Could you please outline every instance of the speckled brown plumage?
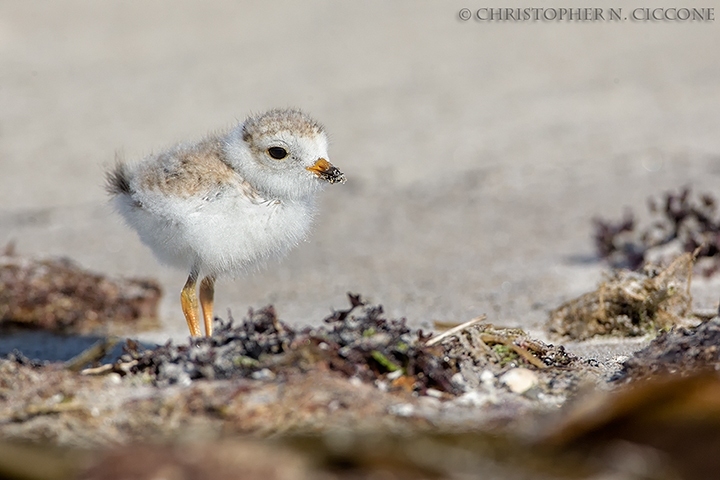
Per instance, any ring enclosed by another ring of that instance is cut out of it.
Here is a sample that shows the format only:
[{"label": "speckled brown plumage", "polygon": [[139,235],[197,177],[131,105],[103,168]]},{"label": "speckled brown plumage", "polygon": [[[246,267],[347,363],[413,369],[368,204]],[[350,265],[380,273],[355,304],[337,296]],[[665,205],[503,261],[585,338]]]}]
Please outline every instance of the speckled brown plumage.
[{"label": "speckled brown plumage", "polygon": [[182,197],[190,197],[235,181],[236,174],[233,170],[223,159],[222,145],[219,139],[214,137],[208,137],[199,143],[187,146],[182,145],[172,150],[158,155],[157,160],[150,167],[143,171],[138,181],[141,188],[159,191],[165,194]]},{"label": "speckled brown plumage", "polygon": [[312,136],[321,134],[325,132],[324,127],[309,116],[298,110],[290,110],[274,109],[260,116],[248,118],[243,125],[243,140],[252,144],[252,138],[259,136],[271,136],[284,131],[293,132],[293,134],[305,136]]}]

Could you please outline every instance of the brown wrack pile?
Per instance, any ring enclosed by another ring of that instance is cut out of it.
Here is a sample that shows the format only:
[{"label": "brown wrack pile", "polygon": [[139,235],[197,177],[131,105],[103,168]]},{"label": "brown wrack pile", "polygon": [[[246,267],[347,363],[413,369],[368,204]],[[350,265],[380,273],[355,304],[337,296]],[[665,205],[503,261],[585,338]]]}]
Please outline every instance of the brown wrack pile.
[{"label": "brown wrack pile", "polygon": [[212,337],[197,339],[188,344],[175,345],[171,343],[152,349],[143,349],[134,342],[128,342],[125,353],[111,368],[119,374],[146,375],[155,385],[185,384],[201,379],[224,379],[242,377],[269,379],[292,373],[324,368],[369,382],[382,381],[389,382],[388,386],[425,394],[430,388],[453,396],[463,393],[468,386],[458,374],[467,379],[476,378],[486,368],[496,376],[518,366],[541,371],[553,367],[566,367],[577,360],[561,347],[555,347],[530,338],[520,329],[494,327],[487,324],[473,323],[439,342],[429,341],[433,337],[407,327],[405,320],[385,319],[382,306],[368,306],[359,295],[349,294],[350,308],[333,312],[320,326],[295,329],[278,319],[272,306],[250,311],[245,319],[237,324],[232,320],[221,322]]},{"label": "brown wrack pile", "polygon": [[231,317],[226,323],[221,321],[212,338],[201,338],[184,345],[167,344],[154,349],[141,350],[134,342],[125,347],[127,352],[114,366],[118,373],[149,374],[153,382],[159,385],[186,383],[199,379],[225,379],[233,377],[265,378],[280,375],[291,370],[300,371],[321,366],[367,381],[377,379],[393,372],[400,372],[413,379],[411,389],[421,392],[431,388],[455,394],[457,389],[452,382],[453,369],[441,353],[442,348],[424,346],[422,331],[412,332],[403,320],[384,319],[382,306],[367,306],[359,296],[349,294],[350,305],[348,309],[335,311],[325,319],[323,326],[295,329],[278,319],[272,306],[257,310],[250,310],[247,317],[236,325]]},{"label": "brown wrack pile", "polygon": [[717,200],[711,195],[706,193],[694,195],[688,186],[677,192],[666,192],[658,198],[648,198],[648,208],[651,220],[646,226],[640,228],[635,219],[635,214],[630,210],[626,211],[623,218],[619,220],[608,220],[597,217],[593,221],[594,232],[593,237],[598,255],[614,267],[637,270],[650,260],[651,253],[666,249],[672,250],[673,254],[697,252],[697,257],[710,259],[702,267],[702,273],[709,276],[720,269],[720,218]]}]

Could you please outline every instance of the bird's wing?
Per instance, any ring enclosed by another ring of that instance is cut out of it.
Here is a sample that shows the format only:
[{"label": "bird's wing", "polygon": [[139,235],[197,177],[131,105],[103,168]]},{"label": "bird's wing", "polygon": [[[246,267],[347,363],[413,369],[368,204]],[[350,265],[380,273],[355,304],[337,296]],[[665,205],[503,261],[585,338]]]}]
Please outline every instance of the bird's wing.
[{"label": "bird's wing", "polygon": [[264,200],[257,191],[223,160],[222,141],[216,138],[209,138],[199,143],[191,145],[182,145],[154,157],[143,164],[136,179],[137,190],[159,192],[170,197],[188,198],[193,197],[210,200],[221,192],[231,189],[237,190],[259,204]]}]

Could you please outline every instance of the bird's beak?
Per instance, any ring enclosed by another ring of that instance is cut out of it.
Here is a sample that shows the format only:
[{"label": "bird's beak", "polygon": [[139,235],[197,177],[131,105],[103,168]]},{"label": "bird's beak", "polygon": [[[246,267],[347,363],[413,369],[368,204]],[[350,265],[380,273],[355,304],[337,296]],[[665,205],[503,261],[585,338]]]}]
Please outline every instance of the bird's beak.
[{"label": "bird's beak", "polygon": [[318,177],[330,183],[345,183],[346,179],[344,174],[324,158],[319,158],[312,166],[305,168],[313,173]]}]

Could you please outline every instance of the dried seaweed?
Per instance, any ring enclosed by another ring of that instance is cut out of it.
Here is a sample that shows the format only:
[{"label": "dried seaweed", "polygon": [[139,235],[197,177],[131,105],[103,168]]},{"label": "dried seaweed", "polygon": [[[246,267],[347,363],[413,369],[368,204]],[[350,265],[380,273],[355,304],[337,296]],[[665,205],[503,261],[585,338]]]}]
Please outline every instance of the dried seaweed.
[{"label": "dried seaweed", "polygon": [[[459,371],[466,390],[478,392],[490,402],[503,402],[509,405],[516,401],[510,397],[504,396],[496,390],[503,385],[502,389],[530,397],[542,395],[542,399],[536,406],[544,405],[553,408],[577,390],[582,383],[596,383],[599,374],[593,362],[582,360],[567,352],[563,346],[549,345],[532,338],[521,329],[500,327],[476,322],[442,340],[441,344],[445,349],[445,354]],[[521,373],[528,383],[524,386],[510,380],[511,375]],[[508,417],[509,421],[518,412],[513,408],[523,408],[516,404],[508,409],[515,412]],[[500,409],[496,413],[498,422],[507,412]]]},{"label": "dried seaweed", "polygon": [[617,373],[613,379],[617,381],[627,381],[671,374],[689,375],[703,370],[720,371],[720,317],[716,317],[694,328],[678,327],[663,333],[655,339],[644,349],[637,353],[623,364],[622,370]]},{"label": "dried seaweed", "polygon": [[677,258],[663,271],[649,265],[642,273],[625,270],[614,271],[602,282],[596,290],[564,303],[549,314],[548,329],[553,334],[576,340],[583,340],[599,335],[639,336],[669,328],[681,322],[691,311],[692,298],[690,294],[690,285],[694,258],[692,254],[686,253]]},{"label": "dried seaweed", "polygon": [[111,320],[116,327],[124,324],[137,327],[140,322],[147,325],[157,322],[157,309],[162,290],[155,281],[143,279],[113,279],[84,270],[67,259],[54,259],[36,260],[14,255],[11,247],[0,257],[0,328],[16,327],[45,329],[63,333],[78,333],[85,334],[102,330]]},{"label": "dried seaweed", "polygon": [[115,365],[114,370],[120,373],[148,373],[154,383],[160,385],[190,382],[197,379],[224,379],[238,377],[273,378],[291,369],[305,370],[321,366],[367,381],[379,380],[392,372],[401,372],[415,391],[424,392],[428,387],[448,392],[455,392],[456,388],[450,380],[455,371],[442,359],[442,347],[425,346],[421,332],[413,332],[406,325],[405,320],[389,320],[383,317],[383,306],[366,306],[359,296],[349,294],[350,308],[336,311],[324,320],[324,326],[296,330],[279,320],[272,306],[256,311],[250,310],[247,317],[235,327],[232,317],[227,323],[220,321],[213,336],[194,340],[189,345],[176,345],[169,343],[154,349],[141,350],[136,346],[129,346],[126,353]]},{"label": "dried seaweed", "polygon": [[497,327],[490,324],[475,324],[447,339],[444,343],[448,355],[458,360],[469,359],[480,369],[487,368],[500,371],[519,366],[544,369],[550,366],[567,366],[574,358],[566,352],[562,346],[556,347],[531,338],[522,329]]},{"label": "dried seaweed", "polygon": [[627,268],[636,270],[649,260],[653,252],[661,251],[672,246],[679,252],[697,252],[698,257],[708,257],[712,259],[711,265],[705,268],[704,274],[712,274],[720,268],[720,216],[717,211],[717,202],[713,196],[707,193],[694,196],[688,186],[677,192],[666,192],[660,198],[648,198],[648,209],[652,219],[646,227],[639,228],[631,210],[626,211],[623,218],[616,221],[599,218],[593,219],[594,232],[593,237],[598,255],[615,268]]}]

